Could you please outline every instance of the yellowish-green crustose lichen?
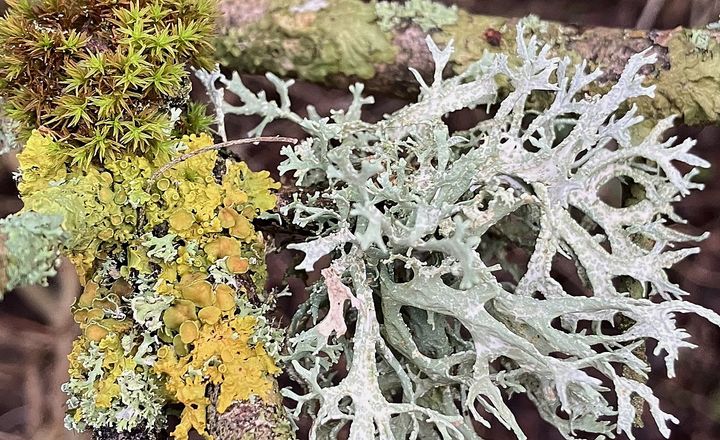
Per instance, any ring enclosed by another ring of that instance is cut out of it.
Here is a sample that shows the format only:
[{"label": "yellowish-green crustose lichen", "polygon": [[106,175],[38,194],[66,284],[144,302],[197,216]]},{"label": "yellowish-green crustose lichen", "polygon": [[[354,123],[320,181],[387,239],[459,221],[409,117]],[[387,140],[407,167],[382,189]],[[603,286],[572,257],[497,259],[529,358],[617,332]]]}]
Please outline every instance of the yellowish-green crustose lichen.
[{"label": "yellowish-green crustose lichen", "polygon": [[458,21],[458,8],[454,5],[448,7],[441,3],[430,0],[409,0],[403,3],[399,3],[386,1],[380,1],[376,3],[376,11],[378,18],[378,24],[385,31],[389,31],[399,26],[410,23],[415,24],[421,28],[425,32],[448,25],[453,24]]},{"label": "yellowish-green crustose lichen", "polygon": [[[186,65],[208,66],[216,4],[212,0],[86,1],[16,1],[0,25],[0,93],[6,102],[8,114],[18,121],[25,148],[19,155],[19,189],[25,206],[18,218],[56,219],[67,239],[63,250],[76,267],[84,290],[74,307],[74,316],[82,331],[70,356],[70,381],[63,387],[69,395],[67,425],[78,430],[129,432],[134,438],[147,438],[165,428],[169,405],[178,404],[183,411],[172,437],[185,440],[192,429],[211,440],[206,424],[206,410],[211,403],[220,414],[236,401],[257,397],[277,403],[274,377],[279,371],[270,353],[278,353],[274,333],[266,330],[261,308],[248,299],[265,280],[263,237],[252,227],[253,218],[276,205],[271,190],[279,187],[266,172],[252,172],[245,164],[224,159],[214,149],[160,169],[181,155],[212,145],[203,108],[186,103],[189,85]],[[211,385],[218,394],[216,403],[209,399]]]}]

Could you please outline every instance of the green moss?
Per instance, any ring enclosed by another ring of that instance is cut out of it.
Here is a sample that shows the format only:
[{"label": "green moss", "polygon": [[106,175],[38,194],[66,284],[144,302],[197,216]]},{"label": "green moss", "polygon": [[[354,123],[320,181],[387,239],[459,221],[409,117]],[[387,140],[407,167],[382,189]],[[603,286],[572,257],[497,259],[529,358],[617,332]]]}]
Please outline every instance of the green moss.
[{"label": "green moss", "polygon": [[103,161],[125,151],[143,155],[166,155],[170,147],[171,109],[184,106],[189,86],[186,63],[211,68],[212,37],[215,20],[215,0],[119,0],[102,0],[90,3],[84,0],[55,1],[51,0],[19,0],[0,23],[0,97],[4,98],[7,114],[20,123],[20,136],[26,140],[33,129],[42,128],[56,140],[61,151],[85,167],[93,160]]},{"label": "green moss", "polygon": [[[277,0],[267,5],[267,9],[259,21],[245,26],[230,28],[218,41],[218,56],[223,64],[231,65],[247,72],[272,71],[284,75],[297,75],[307,80],[318,81],[336,74],[366,79],[375,76],[375,65],[394,61],[395,49],[391,40],[391,33],[382,31],[376,24],[377,18],[374,6],[353,0],[336,0],[330,7],[310,12],[292,12],[291,8],[302,2],[292,0]],[[253,41],[251,45],[238,43],[249,40]]]}]

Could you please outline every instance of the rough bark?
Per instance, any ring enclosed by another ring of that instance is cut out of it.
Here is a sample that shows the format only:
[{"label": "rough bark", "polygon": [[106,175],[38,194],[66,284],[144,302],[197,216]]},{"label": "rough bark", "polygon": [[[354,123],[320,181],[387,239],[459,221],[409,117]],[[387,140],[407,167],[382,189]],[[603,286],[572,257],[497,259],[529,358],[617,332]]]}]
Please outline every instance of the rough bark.
[{"label": "rough bark", "polygon": [[[263,401],[259,399],[252,399],[248,401],[236,402],[223,413],[218,413],[213,404],[208,410],[208,429],[215,439],[222,440],[290,440],[295,438],[293,430],[282,405],[282,398],[278,391],[275,398],[270,401]],[[217,402],[218,388],[211,389],[210,398],[213,403]]]},{"label": "rough bark", "polygon": [[[364,82],[369,92],[407,97],[417,93],[418,88],[407,67],[414,67],[426,78],[431,76],[432,62],[424,41],[428,32],[440,45],[454,39],[455,50],[452,68],[461,70],[485,51],[515,53],[515,26],[519,19],[475,15],[459,10],[455,22],[426,32],[409,20],[387,32],[380,27],[374,3],[357,0],[310,1],[306,0],[222,0],[218,51],[224,66],[246,73],[273,72],[282,76],[291,76],[335,87],[344,87],[356,81]],[[613,84],[631,54],[648,49],[658,54],[658,61],[647,69],[648,81],[657,85],[655,100],[645,99],[637,102],[644,116],[656,119],[676,114],[681,115],[687,124],[711,124],[720,121],[720,32],[677,28],[672,30],[656,31],[580,27],[528,19],[528,30],[555,47],[555,53],[576,60],[587,59],[591,68],[599,67],[605,71],[601,88]]]}]

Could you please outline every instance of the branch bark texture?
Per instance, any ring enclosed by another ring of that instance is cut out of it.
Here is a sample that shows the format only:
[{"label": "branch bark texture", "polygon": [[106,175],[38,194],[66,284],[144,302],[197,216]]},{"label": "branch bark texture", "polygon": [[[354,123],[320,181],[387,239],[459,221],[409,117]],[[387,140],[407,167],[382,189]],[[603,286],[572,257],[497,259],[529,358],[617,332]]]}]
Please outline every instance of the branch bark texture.
[{"label": "branch bark texture", "polygon": [[[425,42],[428,33],[439,45],[454,41],[453,69],[459,71],[487,51],[494,52],[515,53],[515,26],[519,19],[476,15],[457,10],[455,21],[425,31],[411,19],[404,19],[391,29],[383,26],[374,2],[368,3],[361,0],[222,0],[221,35],[217,43],[221,64],[244,73],[272,72],[282,76],[290,76],[335,87],[343,87],[361,80],[370,92],[409,98],[418,92],[417,85],[407,68],[413,67],[426,77],[431,77],[433,64]],[[646,70],[647,80],[657,86],[655,98],[636,102],[645,116],[655,119],[678,114],[689,124],[714,124],[720,120],[720,32],[701,29],[676,29],[661,31],[652,31],[573,26],[527,18],[528,29],[544,41],[552,44],[557,55],[589,60],[589,68],[601,68],[605,73],[598,88],[607,88],[617,80],[630,55],[648,49],[658,55],[657,63]]]}]

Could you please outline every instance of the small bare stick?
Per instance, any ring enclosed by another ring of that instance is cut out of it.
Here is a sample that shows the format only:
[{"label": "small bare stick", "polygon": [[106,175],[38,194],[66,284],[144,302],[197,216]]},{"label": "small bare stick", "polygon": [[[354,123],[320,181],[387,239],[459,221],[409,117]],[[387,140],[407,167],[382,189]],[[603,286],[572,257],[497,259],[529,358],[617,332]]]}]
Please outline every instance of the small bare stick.
[{"label": "small bare stick", "polygon": [[223,149],[239,145],[260,143],[261,142],[280,142],[293,144],[293,145],[297,143],[297,139],[292,138],[275,136],[276,137],[256,137],[229,141],[220,143],[193,151],[182,155],[169,162],[161,167],[152,174],[147,183],[147,189],[149,190],[156,180],[167,171],[179,163],[196,156],[210,151]]}]

